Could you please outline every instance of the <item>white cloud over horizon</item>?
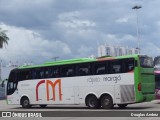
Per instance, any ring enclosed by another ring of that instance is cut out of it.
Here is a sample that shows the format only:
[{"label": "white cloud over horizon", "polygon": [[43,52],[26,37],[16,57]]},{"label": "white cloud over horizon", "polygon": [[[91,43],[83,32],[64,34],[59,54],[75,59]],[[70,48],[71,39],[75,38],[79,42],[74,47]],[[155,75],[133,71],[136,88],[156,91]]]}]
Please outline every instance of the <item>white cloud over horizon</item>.
[{"label": "white cloud over horizon", "polygon": [[35,62],[39,63],[44,61],[45,60],[52,60],[52,57],[58,56],[60,54],[67,55],[71,54],[71,51],[67,44],[57,40],[51,41],[44,39],[39,34],[34,31],[23,28],[19,28],[19,27],[5,25],[4,23],[1,23],[0,26],[2,29],[7,30],[7,34],[10,39],[7,46],[6,44],[4,48],[0,50],[0,55],[2,60],[8,61],[12,61],[16,62],[16,61],[20,62],[24,61],[29,62]]}]

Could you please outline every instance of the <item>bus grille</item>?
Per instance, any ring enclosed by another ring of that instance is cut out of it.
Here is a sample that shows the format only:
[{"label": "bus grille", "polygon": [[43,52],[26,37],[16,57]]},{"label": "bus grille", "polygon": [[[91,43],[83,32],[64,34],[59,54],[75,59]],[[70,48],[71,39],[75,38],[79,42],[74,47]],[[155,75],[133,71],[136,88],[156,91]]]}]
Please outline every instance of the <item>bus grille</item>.
[{"label": "bus grille", "polygon": [[135,100],[134,87],[134,85],[120,85],[121,101],[121,103],[128,103],[136,101]]}]

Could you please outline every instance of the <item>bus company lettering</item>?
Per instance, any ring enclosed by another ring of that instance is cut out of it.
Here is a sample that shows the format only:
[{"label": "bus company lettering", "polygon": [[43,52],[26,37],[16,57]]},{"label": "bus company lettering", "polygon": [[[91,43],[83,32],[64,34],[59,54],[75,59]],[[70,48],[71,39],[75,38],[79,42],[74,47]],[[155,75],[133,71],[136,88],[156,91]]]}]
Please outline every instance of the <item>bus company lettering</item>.
[{"label": "bus company lettering", "polygon": [[61,80],[59,79],[53,82],[50,80],[43,80],[39,81],[36,87],[36,101],[40,100],[39,99],[39,94],[38,89],[40,85],[45,84],[46,84],[46,94],[47,100],[48,102],[50,100],[49,95],[49,91],[50,93],[49,88],[49,84],[52,88],[53,96],[53,101],[57,100],[56,99],[55,92],[55,86],[58,85],[59,98],[60,102],[62,99],[62,95],[61,84]]},{"label": "bus company lettering", "polygon": [[98,77],[96,77],[94,78],[91,77],[87,79],[87,82],[89,82],[93,84],[93,83],[97,82],[101,82],[101,79]]},{"label": "bus company lettering", "polygon": [[121,80],[121,76],[119,75],[117,76],[109,77],[107,76],[102,78],[98,77],[89,77],[87,80],[88,83],[93,83],[91,84],[96,83],[103,81],[101,82],[109,82],[114,81],[116,83]]},{"label": "bus company lettering", "polygon": [[114,81],[116,83],[121,80],[121,76],[119,74],[118,76],[109,77],[105,77],[104,76],[103,81]]}]

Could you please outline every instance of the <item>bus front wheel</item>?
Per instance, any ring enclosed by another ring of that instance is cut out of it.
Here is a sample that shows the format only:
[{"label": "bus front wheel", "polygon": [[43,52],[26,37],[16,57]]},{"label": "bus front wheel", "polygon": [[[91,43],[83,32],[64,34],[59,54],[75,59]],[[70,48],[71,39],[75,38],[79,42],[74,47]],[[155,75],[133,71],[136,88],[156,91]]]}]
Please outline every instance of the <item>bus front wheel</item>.
[{"label": "bus front wheel", "polygon": [[99,107],[99,102],[96,96],[92,95],[91,95],[89,96],[88,96],[86,100],[86,105],[89,107],[87,108],[95,109]]},{"label": "bus front wheel", "polygon": [[103,109],[109,109],[113,108],[113,101],[111,96],[109,95],[104,95],[101,100],[101,105]]},{"label": "bus front wheel", "polygon": [[31,107],[29,99],[27,97],[23,97],[21,101],[21,104],[23,108],[30,108]]}]

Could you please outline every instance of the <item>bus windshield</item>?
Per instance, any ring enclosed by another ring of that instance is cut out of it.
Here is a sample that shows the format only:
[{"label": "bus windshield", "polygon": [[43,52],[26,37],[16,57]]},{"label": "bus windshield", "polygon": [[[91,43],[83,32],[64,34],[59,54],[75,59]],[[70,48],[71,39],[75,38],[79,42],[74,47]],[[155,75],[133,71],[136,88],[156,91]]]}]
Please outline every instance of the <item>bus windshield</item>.
[{"label": "bus windshield", "polygon": [[153,66],[153,59],[150,57],[145,56],[141,56],[140,59],[140,63],[141,67],[148,68],[152,68]]},{"label": "bus windshield", "polygon": [[10,74],[7,85],[7,95],[9,95],[13,94],[17,87],[18,82],[17,79],[17,73],[16,75],[15,71],[12,71]]}]

